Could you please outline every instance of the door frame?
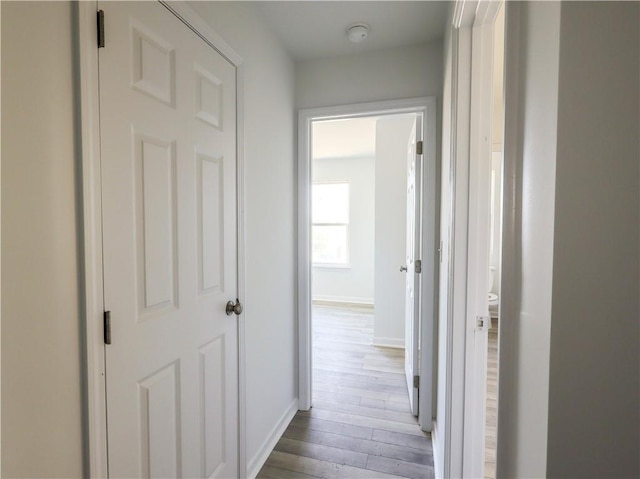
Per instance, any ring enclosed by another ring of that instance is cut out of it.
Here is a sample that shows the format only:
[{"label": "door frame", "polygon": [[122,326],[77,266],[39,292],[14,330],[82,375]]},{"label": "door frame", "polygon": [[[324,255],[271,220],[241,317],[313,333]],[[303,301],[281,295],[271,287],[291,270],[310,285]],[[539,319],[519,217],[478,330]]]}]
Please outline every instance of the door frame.
[{"label": "door frame", "polygon": [[[98,1],[74,2],[73,11],[77,27],[75,33],[75,67],[76,87],[79,91],[80,107],[76,115],[76,129],[79,134],[78,147],[81,157],[79,168],[79,201],[81,205],[81,295],[84,311],[82,351],[84,358],[83,368],[84,382],[83,398],[86,423],[83,433],[85,446],[85,472],[88,477],[108,477],[106,394],[105,355],[103,336],[103,314],[104,310],[102,240],[99,92],[99,81],[96,14]],[[181,1],[158,1],[234,66],[236,70],[236,97],[237,119],[236,123],[237,185],[238,297],[244,298],[245,285],[244,142],[244,70],[243,59],[193,10]],[[238,456],[240,477],[247,477],[246,430],[245,319],[247,308],[238,318]]]},{"label": "door frame", "polygon": [[[445,324],[439,325],[446,330],[446,376],[439,379],[445,389],[447,411],[443,425],[438,425],[434,439],[434,460],[437,477],[479,477],[479,469],[484,467],[484,448],[480,448],[475,438],[484,433],[484,405],[487,397],[483,387],[487,377],[478,377],[476,363],[479,352],[475,346],[476,333],[486,335],[486,331],[477,331],[476,316],[485,315],[480,289],[486,285],[488,270],[488,256],[484,257],[475,242],[488,228],[487,224],[480,224],[474,216],[477,211],[475,205],[481,192],[475,187],[482,178],[482,169],[473,163],[485,152],[490,136],[492,111],[491,104],[483,99],[486,88],[491,85],[493,58],[493,25],[503,1],[483,2],[476,0],[457,0],[453,7],[452,23],[447,27],[451,29],[452,68],[451,81],[451,137],[442,139],[451,145],[450,197],[449,243],[450,256],[448,264],[449,278],[446,294],[449,306]],[[510,242],[510,232],[505,230],[503,234],[503,250]],[[500,364],[510,360],[508,351],[501,351]],[[505,168],[504,192],[508,184]],[[509,265],[503,258],[502,271]],[[505,148],[505,167],[508,161]],[[506,289],[503,285],[501,298]]]},{"label": "door frame", "polygon": [[[435,348],[434,335],[436,304],[437,273],[436,253],[437,235],[436,218],[438,201],[436,176],[439,171],[436,151],[436,97],[420,97],[414,98],[342,105],[298,110],[298,261],[297,280],[298,312],[298,364],[299,406],[301,410],[309,410],[312,404],[311,262],[311,170],[312,122],[319,120],[357,118],[371,116],[410,113],[423,113],[422,133],[425,144],[423,152],[423,175],[426,179],[423,183],[423,212],[422,225],[423,245],[430,245],[431,254],[423,254],[423,271],[433,271],[433,276],[423,275],[421,293],[421,310],[432,314],[421,314],[421,345],[423,351]],[[421,391],[431,389],[431,394],[420,394],[419,409],[428,413],[427,420],[421,420],[421,426],[426,432],[431,430],[433,420],[434,378],[434,354],[423,354],[420,361]]]},{"label": "door frame", "polygon": [[471,71],[469,164],[469,216],[467,268],[468,281],[467,288],[467,303],[464,419],[465,429],[463,443],[463,477],[484,477],[487,362],[488,328],[477,324],[478,317],[490,318],[487,299],[489,266],[490,200],[493,124],[493,88],[494,38],[495,22],[503,1],[479,3],[471,28]]}]

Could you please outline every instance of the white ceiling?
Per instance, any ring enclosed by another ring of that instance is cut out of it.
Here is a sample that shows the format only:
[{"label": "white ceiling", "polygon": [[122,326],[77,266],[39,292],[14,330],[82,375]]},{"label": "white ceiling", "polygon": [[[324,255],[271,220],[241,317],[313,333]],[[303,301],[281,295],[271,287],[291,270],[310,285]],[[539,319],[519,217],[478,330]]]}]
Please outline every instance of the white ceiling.
[{"label": "white ceiling", "polygon": [[312,158],[316,160],[330,158],[373,157],[375,153],[375,142],[377,117],[367,117],[365,118],[323,121],[314,122],[312,136]]},{"label": "white ceiling", "polygon": [[[422,1],[262,1],[252,2],[262,13],[267,22],[295,60],[301,61],[424,43],[443,38],[449,1]],[[358,44],[350,43],[346,35],[346,29],[350,24],[363,22],[370,26],[369,37],[362,43]]]}]

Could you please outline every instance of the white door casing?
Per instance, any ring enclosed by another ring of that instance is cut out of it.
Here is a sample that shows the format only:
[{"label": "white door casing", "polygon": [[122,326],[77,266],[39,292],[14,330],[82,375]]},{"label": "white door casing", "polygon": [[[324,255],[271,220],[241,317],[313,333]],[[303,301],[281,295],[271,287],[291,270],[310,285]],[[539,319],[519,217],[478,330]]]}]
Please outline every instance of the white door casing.
[{"label": "white door casing", "polygon": [[490,255],[491,170],[493,135],[493,99],[494,25],[501,3],[495,2],[478,8],[471,31],[472,36],[470,118],[469,131],[470,147],[469,168],[468,243],[467,324],[467,350],[465,356],[465,401],[464,405],[465,425],[463,448],[463,476],[468,477],[484,477],[486,414],[488,335],[491,324],[488,306]]},{"label": "white door casing", "polygon": [[482,154],[489,142],[488,164],[490,168],[491,108],[484,114],[483,109],[490,104],[490,89],[486,98],[481,98],[488,84],[484,75],[492,72],[483,62],[492,60],[484,40],[479,40],[478,28],[493,22],[502,2],[481,2],[466,0],[457,0],[454,6],[452,22],[450,26],[451,67],[450,84],[445,86],[445,92],[450,88],[450,103],[443,107],[450,112],[449,138],[443,138],[443,164],[447,163],[445,152],[450,155],[449,169],[443,171],[442,190],[441,230],[443,234],[440,300],[441,310],[439,328],[443,332],[440,345],[445,347],[439,377],[439,404],[445,411],[438,411],[439,420],[434,435],[434,460],[437,474],[446,477],[481,477],[484,460],[483,442],[484,426],[483,422],[486,379],[486,331],[478,328],[477,317],[485,315],[487,298],[489,209],[488,188],[489,177],[484,175],[486,168],[482,163]]},{"label": "white door casing", "polygon": [[103,234],[105,309],[111,312],[112,344],[105,346],[109,475],[113,477],[238,477],[238,318],[224,314],[226,301],[237,298],[236,109],[236,71],[233,65],[185,25],[161,3],[104,2],[107,45],[99,51]]},{"label": "white door casing", "polygon": [[405,271],[406,275],[405,318],[405,371],[411,411],[414,415],[418,416],[418,388],[414,383],[414,376],[418,376],[419,368],[420,314],[421,298],[421,274],[416,268],[416,260],[421,260],[422,231],[421,210],[422,174],[421,154],[419,155],[416,148],[416,142],[421,140],[421,118],[417,115],[408,140],[407,149],[407,204]]},{"label": "white door casing", "polygon": [[311,387],[312,380],[311,347],[311,276],[310,272],[311,256],[310,246],[311,240],[310,228],[311,220],[310,197],[311,191],[311,123],[317,120],[355,118],[369,116],[415,113],[422,117],[424,133],[423,162],[425,178],[422,210],[424,214],[422,225],[423,243],[428,253],[423,259],[421,321],[420,333],[421,349],[430,353],[421,355],[420,408],[419,422],[423,431],[431,431],[433,423],[432,417],[434,386],[434,339],[435,313],[437,309],[438,267],[435,263],[437,242],[436,213],[438,198],[436,184],[437,160],[436,151],[436,101],[434,96],[410,99],[384,101],[300,110],[298,121],[298,279],[299,388],[300,409],[307,410],[312,406]]}]

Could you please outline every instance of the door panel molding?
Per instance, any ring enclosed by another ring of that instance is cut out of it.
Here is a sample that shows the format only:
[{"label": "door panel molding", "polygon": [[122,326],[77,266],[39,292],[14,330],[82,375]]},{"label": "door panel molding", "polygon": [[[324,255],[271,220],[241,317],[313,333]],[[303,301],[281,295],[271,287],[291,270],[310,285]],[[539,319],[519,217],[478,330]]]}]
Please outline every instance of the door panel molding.
[{"label": "door panel molding", "polygon": [[[86,474],[90,477],[108,477],[105,365],[103,326],[104,298],[103,291],[102,236],[102,221],[99,106],[97,29],[96,14],[98,7],[98,1],[73,3],[73,11],[77,27],[75,54],[80,107],[76,114],[76,126],[79,133],[81,199],[82,229],[81,248],[82,280],[81,293],[85,318],[83,323],[85,340],[83,344],[85,385],[84,395],[86,426],[84,433]],[[243,59],[191,8],[180,2],[159,2],[232,64],[236,71],[236,139],[237,215],[236,219],[237,237],[237,289],[239,297],[245,297],[245,227],[244,204],[244,72]],[[246,477],[247,471],[246,452],[246,405],[245,366],[245,319],[247,312],[246,306],[244,314],[237,317],[238,325],[238,405],[239,469],[240,477]]]}]

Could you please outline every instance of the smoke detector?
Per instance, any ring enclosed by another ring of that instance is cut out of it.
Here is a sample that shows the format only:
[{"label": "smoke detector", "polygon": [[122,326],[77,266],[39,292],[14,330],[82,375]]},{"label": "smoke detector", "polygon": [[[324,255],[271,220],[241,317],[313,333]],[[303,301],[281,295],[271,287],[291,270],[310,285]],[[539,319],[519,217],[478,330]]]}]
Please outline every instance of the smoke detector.
[{"label": "smoke detector", "polygon": [[363,23],[358,23],[349,26],[346,31],[348,37],[351,42],[356,43],[360,43],[364,41],[368,36],[369,26]]}]

